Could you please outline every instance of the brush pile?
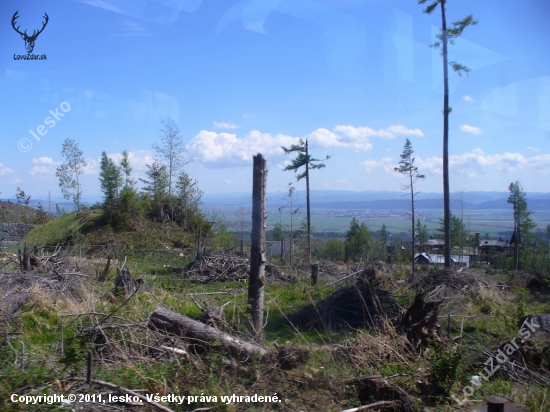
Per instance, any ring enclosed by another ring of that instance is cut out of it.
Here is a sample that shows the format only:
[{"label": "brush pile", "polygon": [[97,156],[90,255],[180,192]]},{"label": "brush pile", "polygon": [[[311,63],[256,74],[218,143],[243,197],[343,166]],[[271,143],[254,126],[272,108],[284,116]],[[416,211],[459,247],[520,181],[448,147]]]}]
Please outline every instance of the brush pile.
[{"label": "brush pile", "polygon": [[478,292],[483,286],[488,287],[489,285],[481,275],[470,270],[466,271],[460,271],[444,269],[431,270],[427,275],[420,278],[418,282],[414,285],[417,290],[427,293],[428,297],[432,300],[449,296],[458,292],[462,294],[466,294],[472,292]]},{"label": "brush pile", "polygon": [[386,320],[392,322],[398,319],[402,314],[402,308],[388,291],[373,287],[367,279],[358,279],[354,285],[338,289],[327,298],[290,313],[286,317],[286,322],[302,330],[320,330],[340,331],[348,329],[375,328],[382,329]]},{"label": "brush pile", "polygon": [[[538,384],[545,386],[550,385],[550,346],[542,347],[530,341],[528,341],[516,351],[510,342],[502,345],[496,350],[491,351],[486,349],[483,353],[483,364],[486,365],[490,363],[501,366],[497,371],[497,375],[505,379],[524,385]],[[500,362],[503,358],[507,360],[500,364]]]},{"label": "brush pile", "polygon": [[[247,256],[223,254],[205,254],[198,259],[188,264],[183,270],[183,274],[187,276],[189,280],[204,283],[220,282],[239,281],[245,281],[249,280],[250,262]],[[266,263],[266,276],[267,280],[282,281],[286,280],[286,276],[274,265]]]},{"label": "brush pile", "polygon": [[81,299],[83,295],[82,282],[82,277],[87,275],[72,273],[68,275],[53,273],[46,274],[34,272],[23,272],[19,273],[8,274],[4,273],[0,274],[0,291],[5,291],[0,297],[7,293],[7,291],[28,291],[32,289],[42,291],[52,296],[61,295],[65,298],[70,298],[76,301]]}]

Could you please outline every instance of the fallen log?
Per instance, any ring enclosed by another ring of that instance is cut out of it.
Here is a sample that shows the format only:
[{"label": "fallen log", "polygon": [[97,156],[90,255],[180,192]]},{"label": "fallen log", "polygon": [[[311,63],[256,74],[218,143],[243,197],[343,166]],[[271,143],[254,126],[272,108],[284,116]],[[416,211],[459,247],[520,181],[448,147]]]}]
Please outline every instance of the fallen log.
[{"label": "fallen log", "polygon": [[247,360],[256,356],[262,356],[268,353],[266,349],[256,344],[241,340],[233,336],[214,328],[162,307],[158,307],[150,316],[148,324],[149,328],[167,332],[173,334],[186,338],[191,341],[206,342],[212,342],[219,341],[224,349],[233,357],[242,360]]},{"label": "fallen log", "polygon": [[13,288],[6,293],[0,300],[0,320],[8,321],[12,316],[14,314],[29,301],[30,297],[30,293],[26,291],[20,291],[19,288]]}]

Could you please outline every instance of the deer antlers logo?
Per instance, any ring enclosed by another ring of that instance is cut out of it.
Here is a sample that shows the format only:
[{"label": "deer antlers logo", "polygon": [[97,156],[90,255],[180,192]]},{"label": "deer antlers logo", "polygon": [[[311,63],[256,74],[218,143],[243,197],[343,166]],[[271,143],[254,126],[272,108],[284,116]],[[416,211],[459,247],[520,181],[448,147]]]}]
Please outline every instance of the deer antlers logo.
[{"label": "deer antlers logo", "polygon": [[17,33],[21,35],[22,38],[25,42],[25,47],[28,54],[32,53],[34,48],[35,42],[39,34],[43,31],[47,24],[49,20],[48,14],[44,13],[44,18],[45,20],[41,29],[39,30],[34,30],[32,35],[30,37],[27,33],[27,29],[25,32],[21,32],[19,29],[20,26],[15,27],[16,21],[18,17],[18,11],[16,11],[13,16],[11,22],[12,26]]}]

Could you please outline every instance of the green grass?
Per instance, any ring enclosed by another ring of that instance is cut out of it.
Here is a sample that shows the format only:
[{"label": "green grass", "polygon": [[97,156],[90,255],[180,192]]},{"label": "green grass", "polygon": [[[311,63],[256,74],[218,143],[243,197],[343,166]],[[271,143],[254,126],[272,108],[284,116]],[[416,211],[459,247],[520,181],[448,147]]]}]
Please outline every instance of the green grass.
[{"label": "green grass", "polygon": [[[358,405],[354,388],[342,383],[346,379],[364,374],[379,374],[386,376],[405,374],[392,380],[418,398],[415,380],[426,379],[432,366],[428,357],[406,356],[402,338],[378,332],[352,331],[341,333],[296,330],[283,324],[285,314],[326,297],[342,284],[326,287],[326,280],[322,278],[317,287],[311,288],[306,274],[301,273],[291,282],[266,284],[264,308],[265,319],[264,344],[269,349],[288,343],[304,345],[310,348],[311,356],[307,364],[288,372],[277,371],[276,366],[256,361],[239,369],[215,343],[208,344],[207,352],[197,357],[204,369],[197,369],[193,363],[183,356],[167,361],[145,356],[138,360],[95,363],[94,377],[127,387],[144,389],[149,393],[199,394],[203,392],[210,395],[280,392],[288,399],[288,407],[297,410],[310,410],[312,401],[324,405],[324,410],[338,410]],[[210,284],[193,283],[180,274],[174,273],[173,268],[184,266],[192,256],[181,256],[175,249],[124,249],[126,265],[136,277],[142,276],[146,283],[123,307],[124,297],[112,302],[102,297],[112,290],[113,269],[109,282],[99,284],[91,277],[86,279],[86,293],[81,301],[67,303],[68,297],[59,294],[54,297],[44,295],[27,306],[14,325],[25,344],[27,368],[22,370],[12,365],[15,353],[5,345],[0,347],[0,410],[17,410],[19,406],[5,402],[6,394],[19,391],[30,391],[50,385],[45,391],[60,392],[56,382],[65,382],[70,376],[85,377],[85,359],[88,349],[98,349],[101,345],[89,336],[79,337],[80,331],[95,324],[105,315],[90,315],[89,312],[108,314],[117,311],[109,321],[125,325],[135,323],[145,325],[151,313],[160,305],[195,319],[202,315],[193,298],[201,305],[225,305],[225,317],[238,336],[248,339],[247,283],[233,282]],[[465,368],[476,361],[476,351],[508,341],[515,334],[517,321],[524,313],[542,313],[550,311],[550,304],[516,283],[504,292],[478,293],[474,292],[459,299],[448,300],[442,306],[440,323],[446,331],[446,314],[464,315],[452,318],[451,336],[458,336],[462,325],[466,336],[461,344],[468,349],[452,392],[456,393],[473,372]],[[507,381],[495,380],[485,384],[475,395],[476,400],[487,394],[507,394],[535,410],[545,396],[541,388],[526,389]],[[394,265],[395,273],[381,275],[381,288],[392,290],[403,306],[412,301],[415,293],[405,284],[394,284],[395,280],[407,277],[410,267]],[[58,222],[31,233],[30,240],[38,242],[56,238],[56,233],[62,233],[59,223],[66,223],[65,231],[82,230],[83,223],[73,215],[66,215]],[[363,346],[348,357],[338,354],[337,346],[349,339],[363,341]],[[125,326],[108,330],[109,337],[123,345],[131,338]],[[213,405],[199,402],[190,406],[169,405],[174,411]],[[490,281],[510,283],[507,273],[490,276]],[[217,403],[215,411],[235,411],[234,407]],[[436,410],[453,410],[445,401]],[[16,351],[22,349],[16,338],[12,343]],[[263,410],[259,405],[251,405],[247,410]],[[373,348],[385,348],[381,356]],[[88,215],[88,224],[96,219]]]},{"label": "green grass", "polygon": [[[60,216],[44,224],[39,226],[30,232],[24,239],[26,243],[37,245],[51,244],[51,245],[67,243],[67,237],[73,234],[79,234],[85,224],[78,218],[76,213],[72,213],[66,215]],[[97,218],[101,213],[97,211],[89,211],[91,219]]]}]

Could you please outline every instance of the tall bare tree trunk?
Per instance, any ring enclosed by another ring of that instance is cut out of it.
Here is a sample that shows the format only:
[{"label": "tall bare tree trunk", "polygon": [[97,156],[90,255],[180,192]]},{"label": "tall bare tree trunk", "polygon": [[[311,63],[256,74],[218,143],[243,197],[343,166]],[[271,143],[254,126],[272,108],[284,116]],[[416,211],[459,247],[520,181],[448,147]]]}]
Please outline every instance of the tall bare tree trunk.
[{"label": "tall bare tree trunk", "polygon": [[416,276],[415,253],[415,244],[416,240],[415,225],[415,210],[414,197],[413,174],[411,169],[409,175],[410,180],[411,194],[411,208],[412,228],[411,232],[412,236],[412,276],[411,281],[416,283]]},{"label": "tall bare tree trunk", "polygon": [[253,158],[253,194],[252,217],[250,272],[248,296],[248,303],[250,306],[252,332],[259,337],[263,327],[263,309],[264,297],[266,249],[266,192],[267,170],[267,162],[260,153]]},{"label": "tall bare tree trunk", "polygon": [[306,139],[305,147],[306,153],[306,165],[305,163],[306,169],[306,198],[307,220],[307,238],[308,260],[308,265],[312,266],[311,265],[311,229],[310,206],[310,199],[309,176],[309,165],[308,144],[308,140]]},{"label": "tall bare tree trunk", "polygon": [[451,267],[451,246],[450,209],[449,165],[448,151],[449,119],[449,97],[448,74],[448,41],[446,24],[445,1],[440,2],[442,17],[442,39],[444,90],[444,103],[443,112],[444,116],[443,125],[443,179],[444,201],[444,255],[445,267]]}]

